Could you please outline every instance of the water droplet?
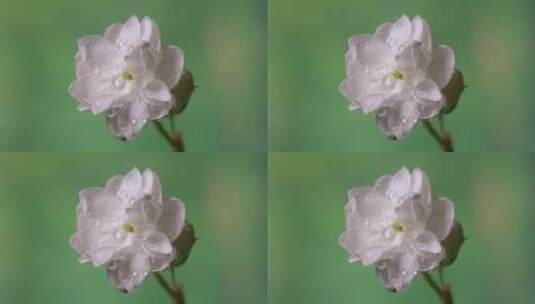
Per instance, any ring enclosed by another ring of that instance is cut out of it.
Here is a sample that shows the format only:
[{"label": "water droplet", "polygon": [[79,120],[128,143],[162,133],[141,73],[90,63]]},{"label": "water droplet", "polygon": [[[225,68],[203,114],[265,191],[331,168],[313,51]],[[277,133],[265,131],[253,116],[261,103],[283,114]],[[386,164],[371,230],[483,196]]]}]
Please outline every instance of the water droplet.
[{"label": "water droplet", "polygon": [[142,122],[144,124],[148,123],[147,122],[147,119],[143,119]]},{"label": "water droplet", "polygon": [[414,272],[411,274],[416,275],[419,273],[417,271],[412,271]]},{"label": "water droplet", "polygon": [[403,125],[404,124],[408,122],[408,119],[407,118],[403,118],[402,121]]},{"label": "water droplet", "polygon": [[370,224],[369,220],[365,220],[364,223],[365,226],[369,226]]},{"label": "water droplet", "polygon": [[131,273],[133,274],[131,275],[136,276],[137,274],[137,272],[135,271]]},{"label": "water droplet", "polygon": [[407,275],[407,271],[405,270],[404,269],[401,273],[403,276]]},{"label": "water droplet", "polygon": [[148,272],[144,272],[143,275],[146,276],[148,275]]},{"label": "water droplet", "polygon": [[131,122],[132,124],[136,124],[137,122],[137,120],[136,119],[132,119]]}]

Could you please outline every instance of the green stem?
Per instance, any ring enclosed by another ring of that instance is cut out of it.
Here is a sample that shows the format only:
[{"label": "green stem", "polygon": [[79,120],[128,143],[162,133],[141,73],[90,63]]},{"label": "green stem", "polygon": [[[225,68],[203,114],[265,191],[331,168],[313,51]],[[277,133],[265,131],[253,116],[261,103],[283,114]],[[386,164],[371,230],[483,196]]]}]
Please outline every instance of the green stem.
[{"label": "green stem", "polygon": [[429,120],[423,120],[423,124],[426,129],[430,134],[439,144],[444,152],[454,152],[453,145],[451,138],[449,134],[450,133],[445,132],[444,131],[442,135],[438,133]]},{"label": "green stem", "polygon": [[441,300],[442,304],[453,304],[453,296],[450,287],[447,285],[439,286],[428,272],[423,272],[422,275],[424,279],[433,290],[439,297]]},{"label": "green stem", "polygon": [[185,304],[185,298],[183,290],[181,286],[177,284],[172,288],[165,280],[161,274],[159,273],[154,273],[154,275],[157,281],[160,285],[169,295],[173,300],[173,304]]},{"label": "green stem", "polygon": [[172,148],[174,152],[184,152],[185,150],[183,141],[181,136],[178,132],[173,135],[169,134],[165,129],[159,120],[154,120],[153,122],[157,130],[166,140]]}]

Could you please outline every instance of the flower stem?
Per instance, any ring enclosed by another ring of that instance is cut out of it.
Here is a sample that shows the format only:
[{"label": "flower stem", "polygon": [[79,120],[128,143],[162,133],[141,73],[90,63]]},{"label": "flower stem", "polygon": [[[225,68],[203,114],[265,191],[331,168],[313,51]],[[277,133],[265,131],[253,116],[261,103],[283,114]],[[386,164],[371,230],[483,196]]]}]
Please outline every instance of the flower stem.
[{"label": "flower stem", "polygon": [[167,132],[159,120],[153,120],[154,124],[157,130],[166,140],[172,148],[174,152],[183,152],[185,151],[184,144],[182,138],[182,136],[177,132],[173,134],[172,135]]},{"label": "flower stem", "polygon": [[[425,127],[430,134],[439,144],[444,152],[454,152],[453,145],[450,134],[446,131],[442,131],[442,135],[438,133],[429,120],[423,120],[424,127]],[[442,125],[444,123],[441,123],[441,127]]]},{"label": "flower stem", "polygon": [[173,300],[173,304],[185,304],[185,298],[183,290],[181,286],[177,284],[175,284],[173,288],[168,284],[160,273],[154,273],[155,278],[162,288],[164,288],[169,295]]},{"label": "flower stem", "polygon": [[422,275],[424,279],[440,298],[442,303],[445,304],[453,304],[453,296],[450,288],[448,284],[444,284],[441,286],[439,286],[428,272],[423,272]]}]

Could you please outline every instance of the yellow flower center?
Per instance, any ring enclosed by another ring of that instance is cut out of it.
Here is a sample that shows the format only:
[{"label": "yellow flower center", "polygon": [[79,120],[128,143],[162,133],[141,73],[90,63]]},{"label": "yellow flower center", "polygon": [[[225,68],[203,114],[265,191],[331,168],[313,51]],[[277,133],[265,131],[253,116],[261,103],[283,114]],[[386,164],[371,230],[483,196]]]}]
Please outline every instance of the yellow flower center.
[{"label": "yellow flower center", "polygon": [[402,73],[397,70],[395,70],[392,74],[393,77],[398,80],[402,80],[404,77]]},{"label": "yellow flower center", "polygon": [[135,232],[135,228],[131,225],[127,223],[123,224],[123,226],[124,231],[128,232],[126,233],[131,233]]},{"label": "yellow flower center", "polygon": [[402,225],[396,222],[392,224],[392,228],[394,231],[400,233],[398,232],[403,232],[404,229]]},{"label": "yellow flower center", "polygon": [[124,71],[126,72],[124,72],[120,75],[126,80],[133,80],[134,78],[132,74],[128,72]]}]

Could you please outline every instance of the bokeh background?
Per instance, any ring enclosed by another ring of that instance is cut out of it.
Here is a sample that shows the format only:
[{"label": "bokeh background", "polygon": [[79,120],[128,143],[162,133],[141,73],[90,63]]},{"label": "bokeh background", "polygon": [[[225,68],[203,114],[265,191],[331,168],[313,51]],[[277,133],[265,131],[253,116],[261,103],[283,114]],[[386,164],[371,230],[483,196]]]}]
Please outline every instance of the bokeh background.
[{"label": "bokeh background", "polygon": [[430,1],[426,0],[335,0],[331,1],[281,0],[269,0],[268,5],[268,45],[269,145],[271,150],[282,151],[438,151],[438,146],[421,126],[404,141],[397,143],[383,137],[376,125],[374,116],[347,110],[347,101],[338,93],[338,87],[345,75],[344,60],[348,38],[353,35],[373,32],[377,26],[386,21],[395,21],[404,13],[412,17],[417,14],[427,19],[431,26],[434,41],[451,46],[456,52],[456,64],[462,71],[468,86],[457,109],[446,118],[446,125],[452,132],[456,149],[460,151],[535,151],[535,137],[532,132],[535,126],[532,118],[535,114],[533,76],[535,72],[535,36],[531,33],[535,25],[535,1],[525,0]]},{"label": "bokeh background", "polygon": [[219,1],[169,0],[144,1],[140,0],[49,0],[0,0],[0,116],[0,151],[169,151],[170,149],[150,123],[135,141],[124,143],[111,136],[102,115],[94,116],[88,112],[77,112],[74,100],[66,90],[74,78],[74,56],[76,52],[76,40],[84,35],[102,34],[107,26],[116,22],[123,22],[132,15],[153,17],[161,30],[163,43],[177,45],[184,51],[186,67],[191,70],[198,86],[187,109],[177,120],[177,127],[184,134],[187,151],[265,151],[266,141],[266,0],[223,0]]},{"label": "bokeh background", "polygon": [[423,168],[430,178],[434,194],[450,198],[455,204],[457,218],[463,225],[467,239],[455,263],[446,269],[445,278],[452,285],[455,303],[531,303],[535,297],[533,270],[535,266],[533,255],[535,247],[533,215],[535,211],[533,187],[535,180],[533,170],[535,158],[531,155],[497,154],[427,154],[407,153],[402,155],[390,154],[330,154],[314,153],[300,154],[274,153],[269,157],[268,222],[268,278],[269,304],[317,303],[440,303],[439,299],[420,277],[403,293],[396,294],[388,292],[381,286],[373,268],[348,263],[345,251],[338,245],[338,238],[345,228],[344,207],[347,200],[346,192],[352,187],[372,185],[379,176],[396,172],[403,166]]},{"label": "bokeh background", "polygon": [[188,220],[193,223],[199,238],[186,264],[177,270],[177,277],[183,283],[188,303],[265,303],[266,293],[266,180],[266,155],[200,155],[185,154],[178,157],[169,153],[147,154],[40,154],[0,154],[0,169],[4,174],[0,188],[0,303],[38,303],[42,304],[75,303],[83,304],[108,303],[172,303],[166,294],[151,276],[134,294],[126,295],[114,289],[108,281],[105,269],[78,263],[78,256],[67,242],[75,230],[75,207],[78,202],[78,192],[85,187],[103,186],[111,176],[126,173],[133,167],[154,169],[160,175],[164,195],[177,197],[185,201]]}]

